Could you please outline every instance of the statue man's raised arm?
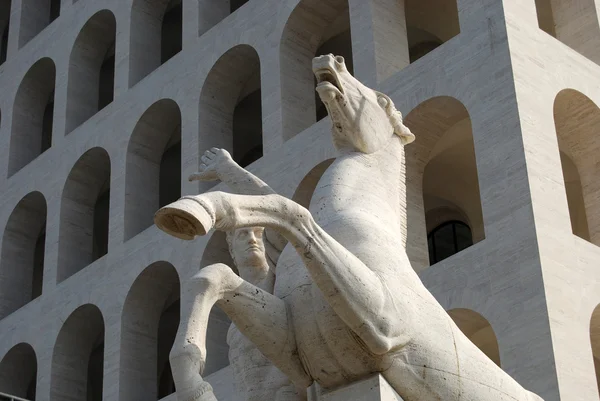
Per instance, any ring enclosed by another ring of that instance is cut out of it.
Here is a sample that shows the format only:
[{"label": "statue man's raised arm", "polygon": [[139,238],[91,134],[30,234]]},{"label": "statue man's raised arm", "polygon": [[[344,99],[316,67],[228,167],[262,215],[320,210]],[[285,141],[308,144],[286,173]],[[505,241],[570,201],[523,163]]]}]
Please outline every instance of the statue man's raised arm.
[{"label": "statue man's raised arm", "polygon": [[[201,158],[201,162],[198,172],[190,175],[189,181],[214,181],[219,180],[226,184],[234,193],[245,195],[270,195],[276,193],[269,185],[253,174],[236,163],[227,150],[213,147],[205,152]],[[274,269],[278,258],[280,254],[287,242],[280,234],[270,229],[265,229],[265,245],[268,259]]]}]

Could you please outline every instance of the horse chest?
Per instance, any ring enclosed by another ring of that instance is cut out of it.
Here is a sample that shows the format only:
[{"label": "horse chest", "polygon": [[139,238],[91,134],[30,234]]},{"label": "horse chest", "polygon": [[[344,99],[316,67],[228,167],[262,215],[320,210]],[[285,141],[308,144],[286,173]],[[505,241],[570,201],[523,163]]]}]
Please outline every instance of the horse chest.
[{"label": "horse chest", "polygon": [[366,351],[346,325],[335,313],[312,280],[301,259],[293,247],[288,245],[281,254],[277,267],[277,278],[275,288],[275,294],[284,300],[288,304],[299,355],[305,369],[311,377],[325,387],[334,387],[347,381],[349,377],[357,379],[372,371],[376,371],[379,361]]}]

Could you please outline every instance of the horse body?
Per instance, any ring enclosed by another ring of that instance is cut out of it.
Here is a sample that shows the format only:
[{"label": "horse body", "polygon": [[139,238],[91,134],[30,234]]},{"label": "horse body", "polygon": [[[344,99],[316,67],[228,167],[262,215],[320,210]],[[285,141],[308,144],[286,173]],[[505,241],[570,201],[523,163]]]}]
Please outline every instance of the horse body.
[{"label": "horse body", "polygon": [[405,401],[528,401],[541,399],[526,390],[497,366],[466,337],[422,283],[410,265],[406,252],[406,194],[404,146],[415,138],[404,125],[390,98],[363,85],[348,73],[342,58],[329,55],[315,59],[313,67],[318,82],[317,89],[332,119],[333,141],[341,154],[324,173],[315,190],[309,213],[299,205],[278,195],[248,196],[214,192],[183,199],[157,212],[157,224],[166,231],[185,239],[206,234],[209,229],[231,230],[241,227],[261,226],[276,230],[289,241],[277,263],[274,293],[270,294],[245,282],[224,265],[207,266],[197,276],[195,286],[189,290],[195,297],[188,314],[194,318],[182,323],[171,358],[178,389],[187,386],[190,393],[205,391],[195,369],[202,368],[205,359],[206,327],[210,309],[215,303],[229,315],[241,332],[300,389],[316,381],[324,388],[334,388],[380,372]]}]

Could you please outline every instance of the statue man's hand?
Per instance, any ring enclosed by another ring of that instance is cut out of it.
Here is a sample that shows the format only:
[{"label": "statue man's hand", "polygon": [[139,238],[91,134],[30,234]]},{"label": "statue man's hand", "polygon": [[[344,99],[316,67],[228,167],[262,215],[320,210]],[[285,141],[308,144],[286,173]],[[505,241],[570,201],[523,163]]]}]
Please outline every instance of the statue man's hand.
[{"label": "statue man's hand", "polygon": [[205,152],[201,159],[202,162],[199,167],[199,171],[189,176],[189,181],[214,181],[220,179],[224,170],[236,164],[227,150],[213,147]]}]

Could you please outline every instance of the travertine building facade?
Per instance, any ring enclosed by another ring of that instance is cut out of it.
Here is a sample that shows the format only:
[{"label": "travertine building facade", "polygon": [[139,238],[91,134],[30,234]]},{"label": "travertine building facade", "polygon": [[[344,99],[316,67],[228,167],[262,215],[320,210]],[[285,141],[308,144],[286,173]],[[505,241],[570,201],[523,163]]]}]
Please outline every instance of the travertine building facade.
[{"label": "travertine building facade", "polygon": [[[202,151],[213,146],[225,148],[280,193],[308,206],[317,181],[335,154],[328,131],[330,124],[315,96],[310,59],[321,53],[341,54],[358,79],[391,95],[417,140],[406,149],[409,203],[407,253],[424,283],[477,346],[527,388],[548,400],[600,400],[597,382],[600,377],[600,183],[600,109],[600,24],[595,0],[0,0],[0,370],[0,392],[31,400],[155,400],[174,397],[168,355],[178,323],[180,284],[205,265],[220,261],[231,264],[224,235],[216,234],[186,243],[165,235],[151,224],[155,210],[180,196],[208,190],[210,185],[187,182],[187,176],[196,171]],[[232,383],[225,337],[229,322],[219,311],[212,312],[207,371],[220,401],[239,401]]]}]

